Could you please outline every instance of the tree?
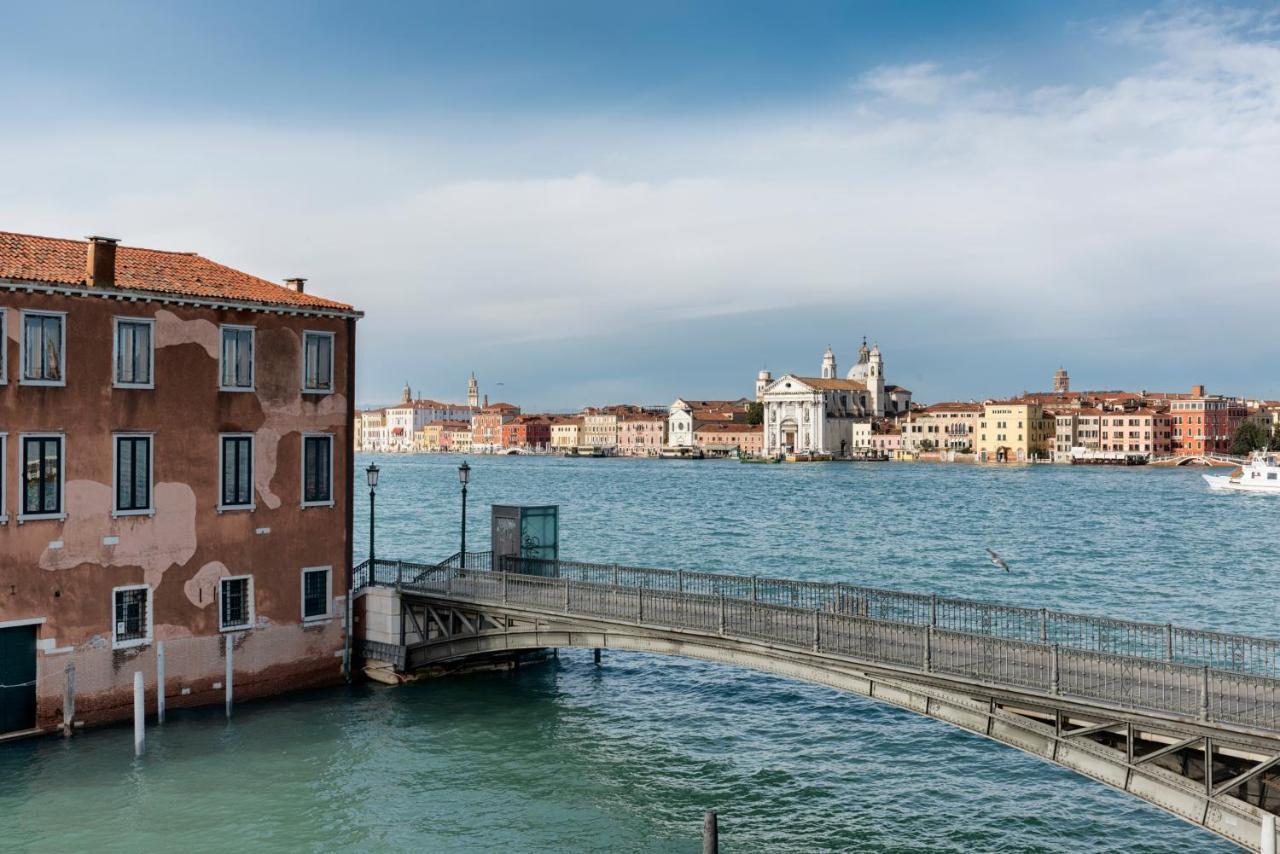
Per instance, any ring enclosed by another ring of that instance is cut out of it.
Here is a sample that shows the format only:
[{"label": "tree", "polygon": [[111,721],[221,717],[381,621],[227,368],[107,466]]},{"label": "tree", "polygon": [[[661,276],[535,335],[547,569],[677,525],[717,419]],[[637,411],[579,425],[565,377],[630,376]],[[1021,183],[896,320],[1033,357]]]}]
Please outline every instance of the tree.
[{"label": "tree", "polygon": [[1230,448],[1230,454],[1237,456],[1246,456],[1256,450],[1261,450],[1267,447],[1269,440],[1266,430],[1254,421],[1244,420],[1237,428],[1233,436]]},{"label": "tree", "polygon": [[935,444],[933,440],[929,439],[921,440],[919,447],[921,451],[930,452],[934,450]]},{"label": "tree", "polygon": [[747,416],[747,424],[752,425],[758,425],[763,423],[764,417],[763,403],[757,401],[749,403],[746,410]]},{"label": "tree", "polygon": [[1273,429],[1268,446],[1268,450],[1275,451],[1280,451],[1280,429]]}]

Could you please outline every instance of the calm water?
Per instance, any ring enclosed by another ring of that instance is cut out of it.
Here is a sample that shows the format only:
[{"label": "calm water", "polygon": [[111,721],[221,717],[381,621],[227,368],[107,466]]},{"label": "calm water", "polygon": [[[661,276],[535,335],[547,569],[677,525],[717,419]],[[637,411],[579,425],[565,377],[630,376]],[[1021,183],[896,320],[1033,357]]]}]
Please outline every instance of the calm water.
[{"label": "calm water", "polygon": [[[731,851],[1167,852],[1237,850],[1206,833],[1103,786],[954,728],[838,692],[712,664],[607,651],[600,669],[585,650],[515,674],[473,675],[394,689],[360,687],[241,706],[230,725],[215,711],[177,712],[163,730],[150,728],[148,756],[135,762],[128,728],[98,731],[67,743],[54,739],[0,747],[0,849],[62,852],[159,850],[698,851],[702,810],[721,810],[723,849]],[[831,579],[1276,635],[1280,499],[1210,494],[1192,471],[1042,468],[1006,469],[898,464],[746,466],[735,463],[473,458],[471,548],[486,548],[489,502],[560,503],[564,557]],[[458,493],[455,457],[381,457],[378,544],[382,556],[438,558],[457,550]],[[367,499],[357,502],[358,554],[366,552]],[[986,546],[1003,554],[1014,571],[1006,575],[986,561]]]}]

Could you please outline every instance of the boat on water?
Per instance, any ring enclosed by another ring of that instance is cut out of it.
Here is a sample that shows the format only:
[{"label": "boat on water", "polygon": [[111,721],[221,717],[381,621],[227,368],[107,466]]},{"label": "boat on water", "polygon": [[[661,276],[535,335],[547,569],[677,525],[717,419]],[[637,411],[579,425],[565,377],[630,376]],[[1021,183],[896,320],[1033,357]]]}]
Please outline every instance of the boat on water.
[{"label": "boat on water", "polygon": [[1274,452],[1253,452],[1245,465],[1237,468],[1227,475],[1201,475],[1212,489],[1217,490],[1280,494],[1280,456]]}]

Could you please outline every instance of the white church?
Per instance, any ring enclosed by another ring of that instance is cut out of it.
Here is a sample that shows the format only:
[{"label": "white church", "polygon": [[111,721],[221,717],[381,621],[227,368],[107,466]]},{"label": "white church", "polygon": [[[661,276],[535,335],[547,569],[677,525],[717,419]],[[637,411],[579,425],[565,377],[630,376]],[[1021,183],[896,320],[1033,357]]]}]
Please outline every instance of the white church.
[{"label": "white church", "polygon": [[774,379],[768,370],[762,370],[757,377],[756,396],[764,411],[764,451],[766,455],[797,453],[845,456],[854,448],[855,425],[867,426],[874,419],[906,414],[912,396],[908,389],[884,383],[884,360],[877,344],[869,349],[864,338],[857,364],[841,379],[834,354],[829,347],[823,357],[819,377],[808,377],[789,373]]}]

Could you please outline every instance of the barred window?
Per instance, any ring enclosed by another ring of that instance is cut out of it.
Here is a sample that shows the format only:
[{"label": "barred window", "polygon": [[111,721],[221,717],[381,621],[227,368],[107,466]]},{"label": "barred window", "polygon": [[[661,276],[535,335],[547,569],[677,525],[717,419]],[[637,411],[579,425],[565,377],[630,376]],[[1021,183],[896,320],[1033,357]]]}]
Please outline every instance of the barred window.
[{"label": "barred window", "polygon": [[220,605],[220,630],[226,631],[250,628],[253,621],[252,576],[221,578],[219,591]]},{"label": "barred window", "polygon": [[150,615],[151,591],[147,585],[115,589],[114,594],[114,614],[113,643],[117,646],[124,644],[136,645],[148,642],[150,638]]},{"label": "barred window", "polygon": [[330,616],[329,608],[330,600],[330,568],[323,568],[307,569],[303,571],[303,619],[311,619],[322,618]]}]

